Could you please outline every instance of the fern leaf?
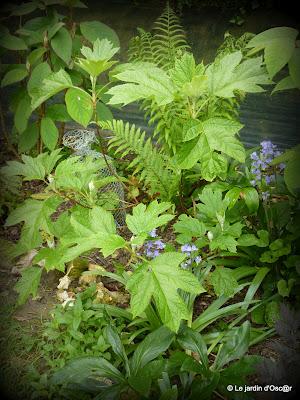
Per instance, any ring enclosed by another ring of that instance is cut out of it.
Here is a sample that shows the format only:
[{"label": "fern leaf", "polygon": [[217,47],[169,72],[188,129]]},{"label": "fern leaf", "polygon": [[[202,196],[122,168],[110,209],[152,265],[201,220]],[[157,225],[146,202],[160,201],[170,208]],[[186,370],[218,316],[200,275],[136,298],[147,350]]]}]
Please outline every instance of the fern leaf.
[{"label": "fern leaf", "polygon": [[131,62],[136,62],[140,61],[143,62],[150,62],[154,63],[155,61],[154,57],[153,40],[152,34],[143,30],[142,28],[137,28],[138,34],[130,40],[129,44],[128,55],[128,60]]},{"label": "fern leaf", "polygon": [[156,64],[166,70],[171,69],[174,65],[176,57],[188,50],[189,48],[183,28],[180,23],[180,20],[168,4],[160,17],[156,20],[154,24],[152,45],[154,57]]},{"label": "fern leaf", "polygon": [[110,130],[114,133],[114,137],[109,140],[109,148],[114,149],[115,153],[122,157],[132,152],[135,157],[128,167],[134,170],[134,174],[140,174],[140,180],[144,182],[145,186],[149,187],[152,194],[159,193],[159,197],[163,200],[171,200],[178,190],[180,175],[180,170],[173,166],[171,159],[159,153],[155,146],[154,147],[150,138],[146,139],[146,133],[139,128],[136,128],[134,124],[125,123],[121,120],[114,120],[110,121],[101,122],[102,128]]}]

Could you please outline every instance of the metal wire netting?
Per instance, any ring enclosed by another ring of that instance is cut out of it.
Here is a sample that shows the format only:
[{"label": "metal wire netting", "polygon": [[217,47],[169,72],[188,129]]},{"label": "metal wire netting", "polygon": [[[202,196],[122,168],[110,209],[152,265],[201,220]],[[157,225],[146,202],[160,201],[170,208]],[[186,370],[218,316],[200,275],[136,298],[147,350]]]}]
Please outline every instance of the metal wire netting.
[{"label": "metal wire netting", "polygon": [[[98,142],[94,131],[81,129],[72,129],[64,133],[63,140],[63,145],[74,150],[73,156],[78,156],[83,157],[90,156],[96,159],[100,158],[104,159],[104,155],[102,153],[92,149],[91,144]],[[117,207],[113,213],[117,226],[121,227],[125,225],[125,220],[126,214],[124,210],[124,192],[122,184],[119,182],[112,182],[99,189],[99,196],[104,193],[108,192],[112,192],[116,194],[119,200]],[[116,175],[116,170],[113,164],[113,159],[105,154],[106,163],[99,171],[99,178],[102,178]]]}]

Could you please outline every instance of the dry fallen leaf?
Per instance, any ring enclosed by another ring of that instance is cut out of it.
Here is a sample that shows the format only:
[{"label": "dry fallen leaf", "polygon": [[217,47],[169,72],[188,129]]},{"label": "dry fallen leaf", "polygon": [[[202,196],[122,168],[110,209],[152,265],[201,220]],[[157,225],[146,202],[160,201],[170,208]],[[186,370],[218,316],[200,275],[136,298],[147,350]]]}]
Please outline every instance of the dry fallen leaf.
[{"label": "dry fallen leaf", "polygon": [[57,289],[68,289],[71,282],[70,276],[66,275],[64,276],[63,277],[59,279],[59,286],[58,284]]}]

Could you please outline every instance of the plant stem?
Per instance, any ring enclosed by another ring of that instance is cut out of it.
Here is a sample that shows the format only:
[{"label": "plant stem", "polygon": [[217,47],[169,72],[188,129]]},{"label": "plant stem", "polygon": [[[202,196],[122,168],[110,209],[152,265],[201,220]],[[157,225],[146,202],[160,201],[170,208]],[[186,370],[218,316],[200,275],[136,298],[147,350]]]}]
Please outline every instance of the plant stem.
[{"label": "plant stem", "polygon": [[9,139],[9,137],[5,122],[4,113],[3,115],[3,110],[1,102],[0,103],[0,113],[1,129],[3,133],[5,141],[9,150],[19,159],[21,159],[21,158],[17,151],[11,143]]}]

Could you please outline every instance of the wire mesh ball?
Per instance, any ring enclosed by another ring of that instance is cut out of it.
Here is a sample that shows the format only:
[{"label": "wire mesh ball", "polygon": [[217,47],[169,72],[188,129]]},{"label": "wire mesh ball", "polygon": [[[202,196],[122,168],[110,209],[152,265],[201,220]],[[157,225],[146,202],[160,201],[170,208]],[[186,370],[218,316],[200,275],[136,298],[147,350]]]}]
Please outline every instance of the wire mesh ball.
[{"label": "wire mesh ball", "polygon": [[[96,159],[100,158],[105,159],[102,153],[92,149],[91,145],[97,142],[97,140],[95,132],[91,130],[77,129],[73,129],[66,132],[63,136],[63,145],[74,150],[73,156],[79,156],[81,157],[90,156]],[[125,225],[126,214],[123,208],[124,206],[124,190],[122,184],[119,182],[111,182],[99,189],[99,193],[112,192],[117,194],[119,201],[117,209],[113,213],[116,224],[120,227]],[[104,156],[108,164],[99,169],[99,177],[102,178],[116,175],[116,170],[113,164],[113,159],[108,156]]]}]

